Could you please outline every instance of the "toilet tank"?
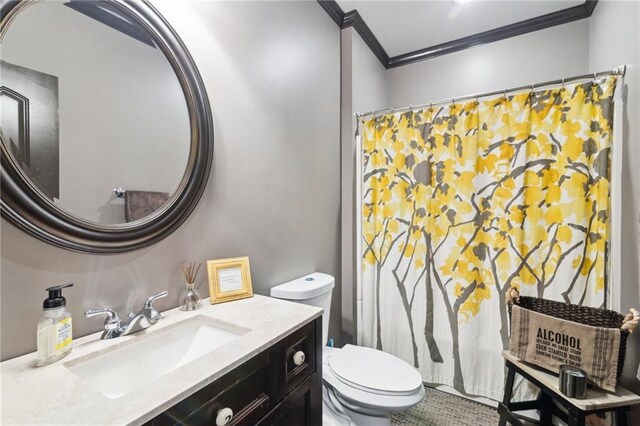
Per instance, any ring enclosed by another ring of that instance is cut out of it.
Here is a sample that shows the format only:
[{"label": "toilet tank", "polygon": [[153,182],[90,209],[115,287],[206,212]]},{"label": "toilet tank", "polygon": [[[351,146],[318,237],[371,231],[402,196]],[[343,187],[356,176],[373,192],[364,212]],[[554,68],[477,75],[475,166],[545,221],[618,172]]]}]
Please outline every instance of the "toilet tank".
[{"label": "toilet tank", "polygon": [[276,298],[283,299],[323,308],[323,346],[327,344],[332,290],[335,283],[334,277],[320,272],[317,272],[289,281],[271,288],[270,296]]}]

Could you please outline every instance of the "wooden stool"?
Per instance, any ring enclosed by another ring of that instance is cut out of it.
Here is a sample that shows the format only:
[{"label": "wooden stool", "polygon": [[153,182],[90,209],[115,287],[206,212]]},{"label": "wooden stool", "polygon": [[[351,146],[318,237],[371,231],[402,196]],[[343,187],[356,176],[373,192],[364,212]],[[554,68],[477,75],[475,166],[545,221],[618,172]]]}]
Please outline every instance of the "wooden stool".
[{"label": "wooden stool", "polygon": [[[615,394],[593,387],[587,387],[587,395],[585,399],[578,399],[570,398],[560,392],[558,386],[558,376],[554,374],[524,362],[507,351],[503,351],[502,355],[505,359],[507,369],[508,369],[503,402],[499,404],[498,411],[500,418],[499,425],[503,426],[508,423],[518,426],[524,426],[523,422],[512,413],[516,411],[535,409],[540,409],[540,425],[551,425],[552,416],[555,415],[563,420],[570,426],[580,426],[585,424],[585,417],[590,414],[608,412],[615,412],[617,426],[626,426],[626,412],[631,405],[640,404],[640,396],[628,390],[618,386]],[[540,395],[537,400],[518,402],[511,402],[514,380],[516,372],[540,389]],[[566,408],[567,413],[559,409],[554,401]]]}]

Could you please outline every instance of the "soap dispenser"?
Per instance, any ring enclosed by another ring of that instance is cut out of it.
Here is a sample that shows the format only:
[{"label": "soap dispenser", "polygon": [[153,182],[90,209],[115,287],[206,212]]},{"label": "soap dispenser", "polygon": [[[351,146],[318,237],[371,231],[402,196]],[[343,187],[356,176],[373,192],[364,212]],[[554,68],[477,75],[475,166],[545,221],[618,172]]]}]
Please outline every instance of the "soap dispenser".
[{"label": "soap dispenser", "polygon": [[70,314],[66,308],[66,300],[62,295],[62,289],[73,286],[73,284],[65,284],[46,288],[50,295],[43,301],[43,314],[37,326],[37,365],[42,366],[50,364],[60,359],[69,354],[72,348],[72,319]]}]

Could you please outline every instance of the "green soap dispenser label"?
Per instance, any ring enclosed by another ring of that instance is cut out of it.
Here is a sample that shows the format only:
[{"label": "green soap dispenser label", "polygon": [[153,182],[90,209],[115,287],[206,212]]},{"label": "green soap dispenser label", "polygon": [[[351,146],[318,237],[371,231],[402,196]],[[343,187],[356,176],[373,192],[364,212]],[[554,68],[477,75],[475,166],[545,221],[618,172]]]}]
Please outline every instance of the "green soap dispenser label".
[{"label": "green soap dispenser label", "polygon": [[59,351],[64,349],[72,343],[72,319],[69,317],[59,321],[56,325],[56,341],[55,350]]}]

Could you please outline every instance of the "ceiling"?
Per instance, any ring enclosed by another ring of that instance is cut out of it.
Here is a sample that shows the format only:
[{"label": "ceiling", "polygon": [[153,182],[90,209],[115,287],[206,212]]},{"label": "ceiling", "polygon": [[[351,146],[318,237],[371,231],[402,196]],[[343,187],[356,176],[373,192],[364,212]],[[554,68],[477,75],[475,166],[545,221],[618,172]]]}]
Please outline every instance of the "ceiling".
[{"label": "ceiling", "polygon": [[345,0],[336,1],[345,13],[356,9],[388,55],[392,57],[476,34],[572,7],[583,4],[585,0],[565,0],[545,1],[517,0],[505,1],[477,0],[459,5],[450,0],[395,1]]}]

